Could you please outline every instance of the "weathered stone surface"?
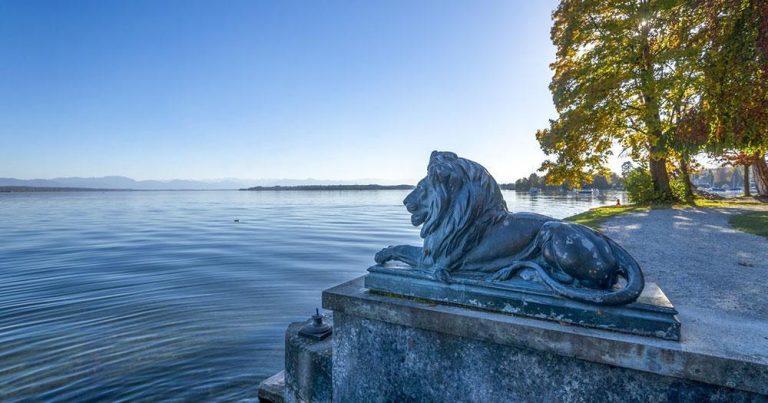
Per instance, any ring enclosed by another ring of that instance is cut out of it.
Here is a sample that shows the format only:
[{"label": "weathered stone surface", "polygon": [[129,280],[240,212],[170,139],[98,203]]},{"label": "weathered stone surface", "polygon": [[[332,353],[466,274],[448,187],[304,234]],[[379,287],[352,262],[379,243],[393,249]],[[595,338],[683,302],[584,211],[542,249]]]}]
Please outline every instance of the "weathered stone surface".
[{"label": "weathered stone surface", "polygon": [[367,319],[342,313],[335,313],[336,337],[334,364],[334,401],[353,401],[378,402],[393,401],[551,402],[584,402],[589,401],[612,402],[663,402],[667,401],[698,402],[704,401],[727,402],[760,401],[760,396],[747,392],[595,363],[532,350],[473,340],[438,332],[429,331]]},{"label": "weathered stone surface", "polygon": [[656,284],[646,284],[641,295],[634,303],[617,306],[607,306],[581,302],[564,298],[538,282],[515,279],[504,282],[488,282],[473,272],[454,275],[448,284],[435,280],[430,272],[412,268],[377,265],[369,268],[364,284],[367,289],[378,292],[465,306],[475,309],[481,309],[509,314],[514,314],[590,327],[673,340],[680,340],[680,323],[676,316],[677,312]]},{"label": "weathered stone surface", "polygon": [[[299,335],[299,330],[310,321],[304,321],[291,323],[286,331],[285,372],[285,402],[329,402],[332,398],[332,335],[322,340],[317,340]],[[323,321],[333,326],[331,317],[325,317]]]},{"label": "weathered stone surface", "polygon": [[258,397],[260,402],[269,403],[283,403],[284,401],[283,394],[284,396],[285,380],[285,371],[281,371],[271,377],[266,379],[260,383],[258,391]]},{"label": "weathered stone surface", "polygon": [[[724,318],[699,318],[690,326],[684,326],[681,341],[676,342],[573,326],[563,326],[558,323],[371,294],[360,278],[323,292],[323,307],[334,310],[334,398],[339,401],[390,400],[548,401],[606,400],[611,401],[695,401],[699,400],[730,401],[766,400],[768,389],[768,354],[763,335],[752,334],[749,324],[740,325]],[[709,342],[718,336],[719,342]]]}]

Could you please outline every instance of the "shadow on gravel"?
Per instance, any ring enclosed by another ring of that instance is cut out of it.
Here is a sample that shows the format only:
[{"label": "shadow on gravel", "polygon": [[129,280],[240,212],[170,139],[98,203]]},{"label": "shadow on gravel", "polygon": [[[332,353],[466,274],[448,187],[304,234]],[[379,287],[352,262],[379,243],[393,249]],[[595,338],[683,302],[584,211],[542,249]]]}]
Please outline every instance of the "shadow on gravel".
[{"label": "shadow on gravel", "polygon": [[768,321],[768,295],[765,291],[764,280],[768,272],[768,239],[740,232],[728,223],[729,218],[745,211],[739,209],[688,208],[684,209],[654,209],[641,214],[630,214],[614,217],[603,224],[603,232],[623,246],[637,259],[646,274],[647,280],[658,283],[673,303],[681,302],[698,308],[729,313]]}]

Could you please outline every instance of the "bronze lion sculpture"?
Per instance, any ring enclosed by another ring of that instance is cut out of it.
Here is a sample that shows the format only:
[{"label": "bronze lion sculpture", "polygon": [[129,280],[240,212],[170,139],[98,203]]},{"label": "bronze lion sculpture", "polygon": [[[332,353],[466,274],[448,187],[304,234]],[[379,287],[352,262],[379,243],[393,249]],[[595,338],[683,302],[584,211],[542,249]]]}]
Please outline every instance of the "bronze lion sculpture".
[{"label": "bronze lion sculpture", "polygon": [[438,281],[450,282],[451,276],[466,272],[487,273],[487,281],[505,281],[517,276],[541,282],[563,297],[585,302],[606,305],[627,304],[637,299],[644,287],[644,278],[639,265],[623,248],[607,237],[585,226],[534,213],[510,213],[495,180],[480,164],[460,157],[453,153],[434,151],[430,158],[427,175],[404,200],[405,207],[411,214],[411,223],[415,226],[423,225],[419,234],[424,240],[423,247],[404,245],[386,247],[375,255],[375,261],[380,264],[393,260],[401,261],[413,267],[430,270]]}]

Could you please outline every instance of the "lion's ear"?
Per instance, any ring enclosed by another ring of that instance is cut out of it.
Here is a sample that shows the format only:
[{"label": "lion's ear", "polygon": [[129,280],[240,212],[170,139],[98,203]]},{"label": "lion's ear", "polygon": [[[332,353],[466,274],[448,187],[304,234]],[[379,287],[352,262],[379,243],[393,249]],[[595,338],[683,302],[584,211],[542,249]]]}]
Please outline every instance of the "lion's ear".
[{"label": "lion's ear", "polygon": [[431,153],[428,165],[428,169],[433,166],[437,164],[439,159],[440,153],[440,152],[436,150]]},{"label": "lion's ear", "polygon": [[440,163],[449,163],[458,159],[458,155],[452,152],[446,151],[440,151],[434,150],[430,156],[429,165]]}]

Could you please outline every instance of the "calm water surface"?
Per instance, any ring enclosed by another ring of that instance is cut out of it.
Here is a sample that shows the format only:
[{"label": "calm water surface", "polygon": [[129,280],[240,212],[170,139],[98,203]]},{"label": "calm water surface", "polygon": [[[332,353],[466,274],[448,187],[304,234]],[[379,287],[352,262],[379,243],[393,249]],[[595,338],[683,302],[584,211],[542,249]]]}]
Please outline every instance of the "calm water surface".
[{"label": "calm water surface", "polygon": [[[213,191],[209,192],[162,192],[85,192],[0,194],[0,400],[76,401],[89,400],[214,400],[231,401],[255,397],[259,381],[283,368],[283,334],[289,322],[306,319],[320,303],[321,290],[364,274],[375,252],[388,244],[420,244],[419,236],[401,202],[408,191],[266,192]],[[616,193],[598,198],[503,193],[511,210],[538,212],[562,218],[599,205],[615,203]]]}]

